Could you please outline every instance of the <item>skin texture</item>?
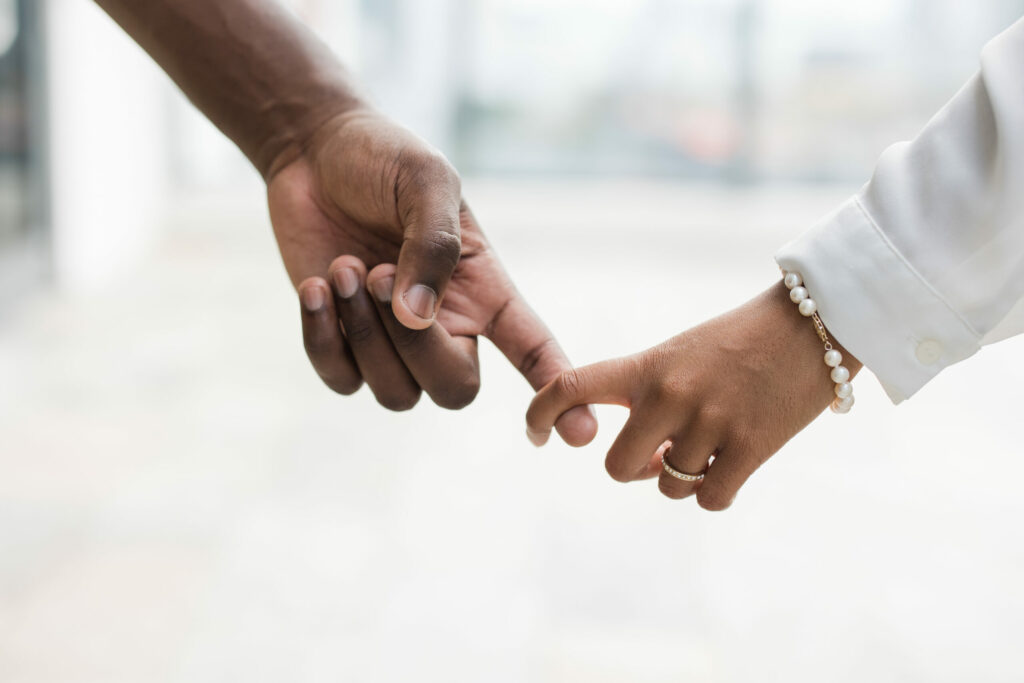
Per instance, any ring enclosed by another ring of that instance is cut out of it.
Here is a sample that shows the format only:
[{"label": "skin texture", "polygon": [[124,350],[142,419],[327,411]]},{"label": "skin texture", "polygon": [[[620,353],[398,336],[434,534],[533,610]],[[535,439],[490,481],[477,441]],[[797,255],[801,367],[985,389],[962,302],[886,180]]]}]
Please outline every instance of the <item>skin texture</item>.
[{"label": "skin texture", "polygon": [[[474,399],[480,385],[476,337],[490,337],[536,389],[571,366],[547,329],[518,294],[462,199],[459,175],[439,152],[375,111],[331,52],[305,27],[274,0],[96,0],[100,5],[154,58],[205,115],[239,146],[266,180],[271,218],[287,272],[300,291],[305,347],[316,370],[330,388],[348,395],[367,382],[381,404],[396,411],[411,408],[424,390],[440,406],[460,409]],[[592,411],[581,407],[560,418],[557,429],[571,444],[589,441],[597,431]]]},{"label": "skin texture", "polygon": [[[442,156],[413,135],[370,110],[348,113],[321,129],[306,153],[273,176],[267,186],[271,217],[286,268],[299,289],[306,349],[313,365],[328,386],[341,393],[352,393],[365,380],[382,405],[396,411],[411,408],[424,390],[441,407],[457,409],[471,402],[480,385],[476,337],[487,336],[536,389],[571,366],[548,330],[518,293],[466,204],[458,201],[458,178]],[[419,330],[404,326],[398,317],[398,298],[410,282],[426,282],[442,293],[435,324]],[[596,434],[596,422],[590,409],[579,408],[558,421],[559,432],[569,443],[584,444]],[[355,289],[347,291],[342,271],[350,270]]]},{"label": "skin texture", "polygon": [[[834,386],[823,360],[823,347],[809,319],[800,315],[781,281],[743,306],[685,332],[645,352],[565,372],[541,390],[530,405],[527,416],[528,435],[537,446],[545,443],[557,418],[575,406],[592,403],[615,404],[630,408],[630,417],[607,454],[605,465],[611,477],[622,482],[657,477],[660,491],[669,498],[680,499],[696,494],[698,503],[707,510],[726,510],[750,475],[831,404]],[[691,483],[675,479],[661,470],[661,454],[677,470],[691,474],[707,473],[703,481]],[[833,340],[852,376],[862,365]]]}]

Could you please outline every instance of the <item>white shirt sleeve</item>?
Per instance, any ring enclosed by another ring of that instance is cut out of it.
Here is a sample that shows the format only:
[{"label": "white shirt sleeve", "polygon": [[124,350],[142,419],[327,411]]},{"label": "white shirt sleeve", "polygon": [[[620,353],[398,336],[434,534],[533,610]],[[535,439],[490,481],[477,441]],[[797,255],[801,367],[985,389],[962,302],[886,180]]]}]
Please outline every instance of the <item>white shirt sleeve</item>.
[{"label": "white shirt sleeve", "polygon": [[943,369],[974,354],[983,345],[1024,331],[1024,94],[1024,23],[1022,19],[983,47],[980,70],[928,124],[915,140],[894,145],[884,152],[869,183],[832,214],[775,254],[781,268],[801,273],[824,322],[834,336],[876,376],[895,403],[907,399]]}]

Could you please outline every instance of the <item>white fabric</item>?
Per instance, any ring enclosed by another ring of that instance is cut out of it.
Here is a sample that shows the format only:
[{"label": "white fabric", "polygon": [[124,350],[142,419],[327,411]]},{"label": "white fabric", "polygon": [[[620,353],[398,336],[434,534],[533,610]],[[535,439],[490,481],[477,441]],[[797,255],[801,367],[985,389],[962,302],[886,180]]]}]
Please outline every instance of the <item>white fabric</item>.
[{"label": "white fabric", "polygon": [[928,124],[915,140],[894,145],[884,152],[869,183],[858,194],[775,255],[780,267],[801,273],[827,327],[844,346],[876,375],[894,402],[909,398],[943,369],[974,354],[982,345],[1024,332],[1024,23],[1022,19],[983,47],[980,70]]}]

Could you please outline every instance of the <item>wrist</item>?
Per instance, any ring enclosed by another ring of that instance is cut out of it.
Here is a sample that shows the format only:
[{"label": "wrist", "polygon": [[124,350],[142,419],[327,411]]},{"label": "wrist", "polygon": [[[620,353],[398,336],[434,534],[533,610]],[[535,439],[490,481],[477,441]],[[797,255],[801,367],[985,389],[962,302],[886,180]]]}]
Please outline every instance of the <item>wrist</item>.
[{"label": "wrist", "polygon": [[285,96],[279,99],[282,104],[266,114],[261,137],[253,152],[247,155],[268,184],[274,176],[305,153],[321,131],[343,118],[363,112],[373,112],[373,108],[366,99],[355,93],[343,83],[323,83],[295,98]]},{"label": "wrist", "polygon": [[798,285],[791,287],[781,280],[768,290],[767,294],[785,322],[786,334],[792,337],[792,342],[807,368],[808,386],[813,387],[814,396],[821,395],[823,404],[831,404],[835,412],[848,412],[853,403],[851,382],[862,367],[861,362],[846,350],[838,340],[831,336],[811,305],[811,312],[799,306],[801,297],[793,298],[793,291]]}]

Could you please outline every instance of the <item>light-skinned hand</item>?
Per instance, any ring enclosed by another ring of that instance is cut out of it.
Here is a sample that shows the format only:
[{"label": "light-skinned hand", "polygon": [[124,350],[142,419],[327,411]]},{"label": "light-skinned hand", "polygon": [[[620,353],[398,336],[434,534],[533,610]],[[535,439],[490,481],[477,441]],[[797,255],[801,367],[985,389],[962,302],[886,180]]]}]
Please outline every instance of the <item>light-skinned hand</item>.
[{"label": "light-skinned hand", "polygon": [[[537,446],[545,443],[555,422],[575,406],[597,403],[622,405],[630,410],[629,418],[607,454],[604,466],[615,480],[625,482],[658,476],[661,493],[676,500],[695,494],[700,505],[709,510],[725,510],[752,473],[832,403],[835,386],[823,361],[824,349],[809,319],[802,316],[789,298],[788,289],[780,282],[744,305],[685,332],[645,352],[564,372],[537,393],[527,412],[528,435]],[[674,469],[693,475],[707,472],[702,482],[684,482],[662,471],[661,454]],[[844,357],[843,364],[855,375],[862,365],[833,341]]]}]

